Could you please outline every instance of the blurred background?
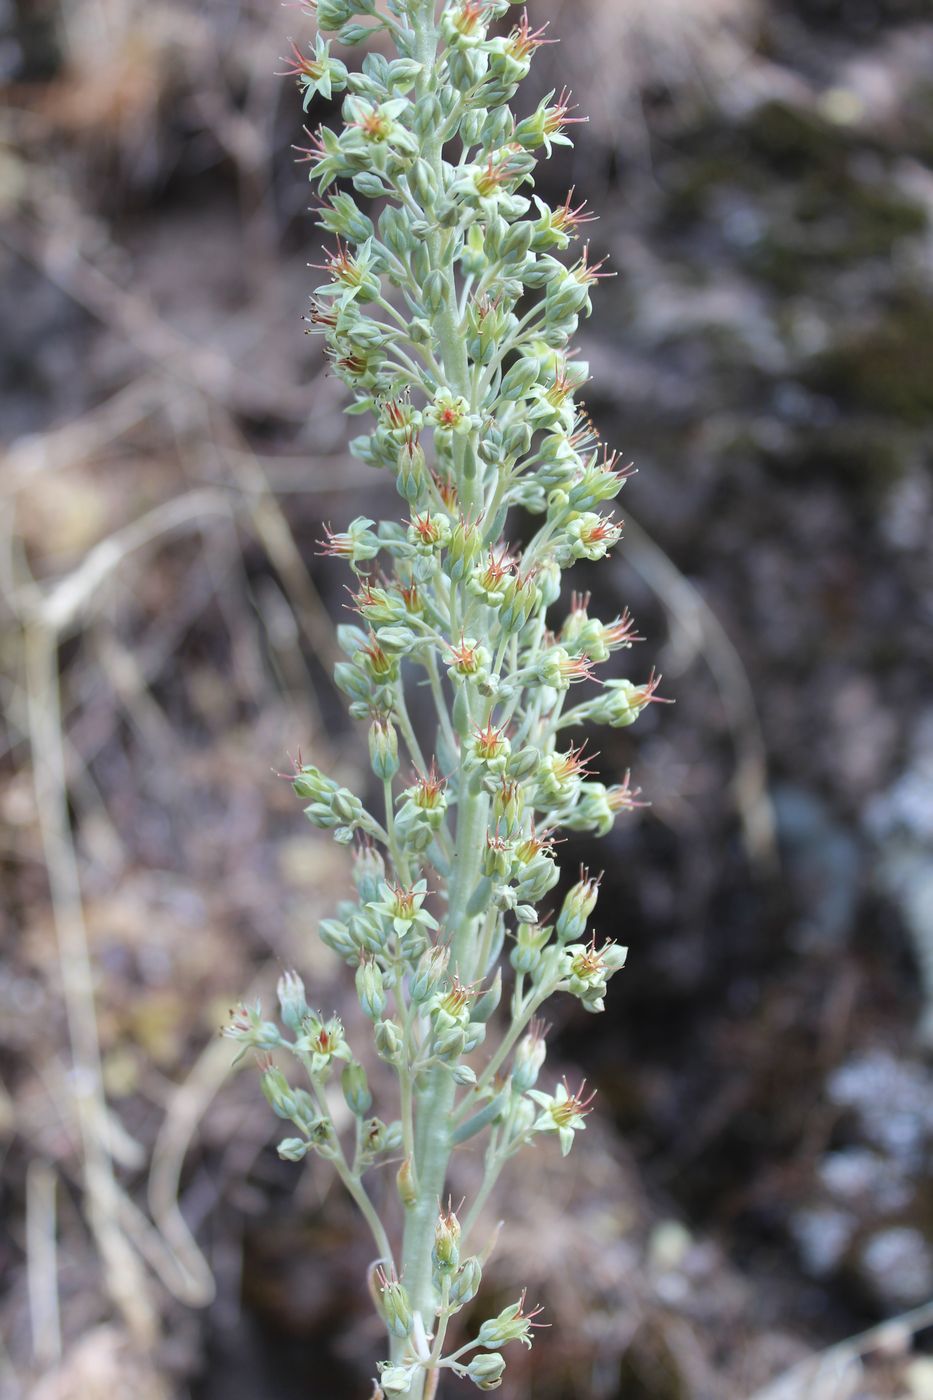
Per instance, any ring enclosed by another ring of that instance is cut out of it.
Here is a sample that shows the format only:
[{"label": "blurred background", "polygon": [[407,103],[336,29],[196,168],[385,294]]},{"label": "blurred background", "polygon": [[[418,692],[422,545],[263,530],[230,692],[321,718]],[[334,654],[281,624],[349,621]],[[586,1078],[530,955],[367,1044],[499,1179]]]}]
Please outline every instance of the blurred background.
[{"label": "blurred background", "polygon": [[[578,146],[543,169],[538,191],[554,203],[574,183],[601,215],[592,243],[616,268],[579,340],[593,370],[589,407],[606,439],[640,467],[625,491],[626,538],[615,563],[578,578],[603,617],[629,605],[648,640],[631,658],[639,677],[657,663],[677,708],[652,707],[634,733],[599,735],[605,773],[629,766],[652,806],[597,843],[568,842],[565,865],[607,868],[597,927],[632,948],[603,1017],[556,1005],[553,1067],[584,1067],[601,1107],[568,1161],[541,1147],[506,1176],[496,1208],[507,1220],[478,1308],[484,1317],[526,1284],[556,1325],[511,1362],[502,1395],[547,1400],[862,1400],[933,1396],[933,1192],[929,1170],[933,1125],[933,691],[929,639],[933,610],[933,16],[928,0],[533,0],[532,15],[565,41],[541,51],[520,107],[566,82],[592,118]],[[298,746],[351,785],[367,783],[364,748],[329,683],[345,576],[314,554],[322,523],[399,510],[380,478],[347,456],[343,396],[300,323],[321,241],[289,145],[303,138],[294,86],[273,76],[289,37],[311,32],[301,10],[250,0],[0,0],[0,310],[4,456],[0,526],[2,698],[0,1033],[0,1389],[40,1400],[341,1400],[367,1396],[380,1342],[361,1283],[370,1252],[353,1212],[320,1163],[304,1172],[275,1159],[275,1120],[216,1032],[237,998],[269,992],[282,967],[297,966],[326,1010],[343,1009],[348,987],[313,927],[347,886],[347,868],[274,775]]]}]

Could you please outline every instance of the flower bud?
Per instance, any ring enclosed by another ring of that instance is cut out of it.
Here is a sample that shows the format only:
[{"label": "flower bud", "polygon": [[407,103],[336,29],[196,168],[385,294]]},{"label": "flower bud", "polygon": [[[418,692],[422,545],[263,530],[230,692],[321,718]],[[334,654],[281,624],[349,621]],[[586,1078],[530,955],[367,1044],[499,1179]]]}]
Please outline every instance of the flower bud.
[{"label": "flower bud", "polygon": [[301,977],[292,970],[283,974],[278,980],[277,993],[282,1021],[290,1029],[296,1032],[300,1030],[302,1021],[310,1012],[305,996],[305,989]]},{"label": "flower bud", "polygon": [[377,1021],[374,1032],[374,1036],[376,1051],[380,1058],[389,1063],[398,1063],[402,1054],[404,1043],[402,1031],[395,1021],[391,1020]]},{"label": "flower bud", "polygon": [[514,945],[510,954],[510,961],[515,971],[528,974],[535,972],[540,962],[542,951],[549,939],[552,929],[550,925],[528,924],[522,923],[517,926]]},{"label": "flower bud", "polygon": [[542,1028],[538,1022],[533,1021],[530,1030],[520,1041],[515,1050],[512,1071],[512,1085],[521,1094],[534,1087],[546,1058],[546,1044]]},{"label": "flower bud", "polygon": [[459,1265],[459,1244],[461,1232],[460,1223],[454,1211],[448,1207],[447,1211],[441,1211],[435,1226],[435,1236],[432,1259],[435,1272],[449,1277],[455,1273]]},{"label": "flower bud", "polygon": [[318,26],[322,31],[337,30],[353,17],[354,10],[349,0],[316,0],[316,15]]},{"label": "flower bud", "polygon": [[479,1331],[477,1340],[483,1347],[497,1347],[516,1339],[529,1348],[532,1346],[531,1333],[533,1326],[542,1324],[535,1324],[533,1320],[540,1311],[540,1306],[529,1313],[524,1312],[525,1296],[524,1291],[518,1301],[502,1310],[498,1316],[483,1323]]},{"label": "flower bud", "polygon": [[510,755],[506,767],[506,773],[509,778],[519,781],[526,780],[536,774],[541,760],[541,754],[537,748],[530,746],[521,749]]},{"label": "flower bud", "polygon": [[497,1352],[478,1353],[466,1368],[464,1373],[480,1390],[490,1391],[500,1387],[505,1369],[505,1361],[501,1354]]},{"label": "flower bud", "polygon": [[341,1077],[341,1084],[345,1100],[350,1111],[357,1117],[363,1118],[368,1114],[372,1106],[372,1095],[369,1089],[366,1073],[362,1065],[354,1061],[344,1066]]},{"label": "flower bud", "polygon": [[522,870],[517,887],[517,894],[522,902],[537,903],[553,888],[560,878],[559,870],[555,861],[544,852],[540,852],[527,863]]},{"label": "flower bud", "polygon": [[366,903],[379,897],[381,886],[385,879],[385,863],[377,848],[371,845],[362,845],[354,854],[352,877],[362,902]]},{"label": "flower bud", "polygon": [[336,816],[343,822],[352,824],[358,821],[363,811],[362,804],[359,798],[347,788],[339,788],[335,793],[332,800],[332,809]]},{"label": "flower bud", "polygon": [[381,178],[373,172],[367,171],[361,171],[354,174],[352,183],[355,189],[367,199],[378,199],[390,193],[389,188]]},{"label": "flower bud", "polygon": [[432,1052],[440,1059],[447,1062],[456,1061],[464,1052],[466,1041],[466,1033],[463,1027],[452,1025],[436,1031],[432,1039]]},{"label": "flower bud", "polygon": [[407,214],[394,205],[387,205],[379,217],[379,236],[388,249],[400,257],[406,256],[409,248],[409,227]]},{"label": "flower bud", "polygon": [[384,1273],[380,1273],[380,1309],[388,1330],[394,1336],[404,1340],[410,1335],[413,1327],[413,1313],[407,1289],[396,1279],[388,1278]]},{"label": "flower bud", "polygon": [[351,700],[364,704],[369,704],[373,694],[372,681],[361,669],[352,663],[344,662],[337,662],[334,667],[333,674],[333,679],[339,690]]},{"label": "flower bud", "polygon": [[375,1022],[381,1017],[387,1005],[383,974],[375,958],[363,956],[356,973],[356,984],[357,994],[364,1014]]},{"label": "flower bud", "polygon": [[380,1386],[385,1397],[404,1396],[410,1394],[412,1382],[415,1372],[415,1366],[402,1365],[396,1366],[386,1363],[380,1377]]},{"label": "flower bud", "polygon": [[437,199],[439,191],[437,178],[430,163],[422,157],[418,157],[409,168],[407,176],[409,189],[414,197],[426,211],[432,209]]},{"label": "flower bud", "polygon": [[439,269],[431,272],[425,280],[422,290],[421,302],[426,314],[435,317],[442,311],[446,303],[448,291],[447,277]]},{"label": "flower bud", "polygon": [[499,836],[487,835],[482,862],[482,872],[488,879],[501,880],[507,879],[511,872],[513,863],[513,853],[511,843]]},{"label": "flower bud", "polygon": [[452,581],[458,582],[469,573],[482,547],[482,536],[476,524],[461,517],[453,528],[444,563],[445,571]]},{"label": "flower bud", "polygon": [[493,823],[497,831],[500,827],[508,834],[514,832],[520,824],[524,813],[524,791],[517,781],[510,782],[505,778],[495,790],[493,797],[492,816]]},{"label": "flower bud", "polygon": [[412,440],[405,443],[399,450],[397,461],[397,486],[400,493],[412,507],[418,507],[422,502],[427,492],[428,476],[424,451],[416,441]]},{"label": "flower bud", "polygon": [[336,919],[322,919],[318,927],[319,935],[323,943],[343,959],[355,962],[358,955],[358,946],[352,937],[346,924]]},{"label": "flower bud", "polygon": [[581,871],[582,878],[566,894],[561,911],[556,924],[556,933],[559,940],[563,943],[578,941],[586,929],[587,922],[596,905],[599,891],[599,879],[593,879]]},{"label": "flower bud", "polygon": [[422,955],[411,981],[409,990],[411,999],[417,1006],[428,1001],[435,992],[445,975],[450,960],[450,949],[445,945],[431,946]]},{"label": "flower bud", "polygon": [[525,397],[531,387],[537,380],[539,373],[539,366],[537,360],[531,357],[522,357],[516,361],[504,377],[500,386],[500,397],[506,400],[517,401]]},{"label": "flower bud", "polygon": [[432,137],[436,131],[442,119],[442,113],[438,97],[432,93],[426,93],[417,100],[411,122],[414,133],[422,140]]},{"label": "flower bud", "polygon": [[395,1120],[385,1127],[384,1151],[392,1153],[397,1153],[402,1147],[404,1135],[401,1120]]},{"label": "flower bud", "polygon": [[476,1255],[467,1257],[450,1280],[449,1295],[449,1301],[452,1306],[459,1308],[472,1300],[478,1292],[482,1282],[482,1267],[479,1259]]},{"label": "flower bud", "polygon": [[273,1066],[263,1073],[261,1083],[263,1093],[276,1115],[289,1121],[300,1112],[300,1102],[281,1070]]},{"label": "flower bud", "polygon": [[399,769],[398,742],[396,729],[388,718],[377,719],[371,724],[369,732],[369,749],[371,765],[375,775],[386,782],[391,781]]},{"label": "flower bud", "polygon": [[300,1162],[312,1149],[312,1143],[300,1138],[288,1138],[282,1140],[277,1147],[278,1156],[283,1160],[293,1162]]}]

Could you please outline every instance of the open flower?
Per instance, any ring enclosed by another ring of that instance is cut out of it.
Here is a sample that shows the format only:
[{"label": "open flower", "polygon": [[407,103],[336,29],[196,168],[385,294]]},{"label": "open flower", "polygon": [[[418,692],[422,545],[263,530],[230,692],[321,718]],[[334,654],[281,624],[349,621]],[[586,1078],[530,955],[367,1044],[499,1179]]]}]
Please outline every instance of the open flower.
[{"label": "open flower", "polygon": [[532,1126],[534,1132],[556,1132],[559,1137],[562,1155],[568,1155],[573,1144],[575,1132],[586,1130],[585,1118],[591,1110],[595,1092],[585,1097],[585,1080],[576,1093],[571,1093],[565,1078],[556,1086],[553,1095],[534,1088],[528,1091],[528,1096],[537,1103],[541,1111]]},{"label": "open flower", "polygon": [[382,917],[383,921],[388,922],[399,939],[405,937],[414,928],[436,931],[439,926],[431,914],[422,907],[428,892],[426,880],[422,879],[409,888],[382,883],[382,899],[371,903],[367,908]]},{"label": "open flower", "polygon": [[276,76],[295,76],[304,92],[303,107],[306,112],[313,96],[318,93],[329,102],[334,92],[346,89],[348,76],[347,68],[341,61],[330,56],[330,43],[317,34],[313,56],[303,54],[295,42],[291,40],[291,57],[282,59],[288,66]]}]

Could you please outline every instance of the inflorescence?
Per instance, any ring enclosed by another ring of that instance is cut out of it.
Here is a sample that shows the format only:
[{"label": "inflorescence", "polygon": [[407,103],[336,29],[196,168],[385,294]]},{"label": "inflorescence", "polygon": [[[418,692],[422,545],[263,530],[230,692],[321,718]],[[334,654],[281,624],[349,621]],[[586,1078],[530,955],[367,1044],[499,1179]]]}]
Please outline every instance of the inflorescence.
[{"label": "inflorescence", "polygon": [[[557,630],[547,619],[560,598],[562,573],[579,560],[599,561],[617,544],[623,526],[610,509],[632,470],[604,449],[576,397],[590,375],[571,343],[605,269],[578,240],[593,216],[572,190],[554,209],[532,192],[534,168],[580,121],[569,92],[551,93],[520,120],[509,107],[540,46],[555,41],[506,0],[308,0],[319,30],[311,48],[294,42],[283,73],[296,79],[304,105],[344,92],[341,131],[319,126],[297,150],[322,198],[317,219],[329,238],[307,320],[368,427],[351,445],[358,459],[393,475],[406,509],[403,520],[355,519],[320,543],[356,576],[349,602],[357,620],[337,629],[343,656],[333,675],[353,717],[368,723],[370,765],[385,794],[381,819],[354,793],[300,758],[291,780],[311,822],[353,850],[354,895],[319,925],[320,939],[353,969],[360,1008],[371,1024],[375,1053],[398,1077],[398,1112],[376,1117],[368,1078],[339,1018],[311,1008],[301,978],[289,972],[278,983],[279,1023],[264,1020],[260,1006],[240,1009],[226,1033],[259,1056],[263,1090],[274,1112],[296,1130],[278,1149],[291,1162],[314,1154],[331,1162],[368,1222],[378,1250],[369,1285],[390,1341],[374,1393],[430,1400],[445,1372],[495,1390],[506,1367],[500,1348],[515,1339],[530,1347],[537,1310],[526,1311],[524,1294],[455,1351],[444,1350],[450,1320],[478,1294],[484,1257],[473,1241],[479,1214],[503,1166],[532,1139],[554,1132],[565,1155],[586,1123],[593,1095],[562,1080],[549,1092],[536,1087],[546,1058],[546,1027],[536,1013],[554,992],[568,992],[589,1012],[602,1011],[608,981],[624,964],[627,950],[588,931],[600,884],[583,869],[553,919],[539,909],[560,878],[554,850],[561,829],[603,835],[640,801],[628,778],[609,786],[593,777],[585,747],[563,734],[589,723],[628,727],[657,696],[657,680],[600,679],[596,668],[640,640],[628,611],[606,623],[589,613],[589,597],[575,594]],[[451,1151],[483,1135],[486,1173],[470,1208],[443,1206]],[[389,1201],[380,1215],[364,1175],[393,1162],[403,1225],[399,1242]],[[539,519],[523,550],[510,547],[503,533],[515,509]],[[483,1048],[503,996],[502,957],[508,953],[507,1024],[484,1063]],[[430,725],[413,726],[406,698],[423,685],[436,712]],[[333,40],[346,49],[376,38],[356,72],[331,53]],[[333,1090],[338,1081],[353,1127],[338,1131]],[[285,1054],[304,1069],[304,1087],[295,1087],[278,1064]]]}]

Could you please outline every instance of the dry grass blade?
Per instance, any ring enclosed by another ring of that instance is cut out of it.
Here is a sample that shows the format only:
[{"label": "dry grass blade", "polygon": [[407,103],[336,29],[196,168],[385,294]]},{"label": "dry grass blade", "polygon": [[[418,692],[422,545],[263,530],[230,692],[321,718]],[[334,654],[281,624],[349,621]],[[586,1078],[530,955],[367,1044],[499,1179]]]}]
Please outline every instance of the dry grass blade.
[{"label": "dry grass blade", "polygon": [[[10,601],[24,616],[23,646],[28,727],[41,838],[49,880],[73,1062],[73,1088],[82,1144],[84,1187],[89,1220],[112,1298],[137,1341],[149,1345],[157,1332],[157,1311],[138,1255],[145,1258],[166,1284],[191,1301],[210,1298],[209,1273],[188,1249],[184,1266],[178,1264],[174,1252],[120,1188],[114,1173],[112,1120],[105,1101],[91,966],[78,865],[69,819],[57,647],[62,634],[77,625],[120,565],[136,551],[179,530],[199,529],[212,514],[231,512],[229,499],[219,491],[201,490],[171,500],[98,544],[77,568],[44,591],[31,582],[15,590]],[[29,1292],[38,1346],[51,1350],[54,1338],[48,1295],[49,1252],[48,1247],[48,1202],[40,1192],[34,1201],[33,1272],[36,1287]]]},{"label": "dry grass blade", "polygon": [[767,783],[766,749],[751,685],[742,660],[716,614],[699,591],[632,517],[626,516],[626,562],[640,575],[664,605],[682,636],[690,661],[702,656],[709,666],[731,729],[736,752],[736,766],[732,787],[749,858],[766,871],[774,872],[778,865],[774,814]]},{"label": "dry grass blade", "polygon": [[26,1234],[29,1304],[34,1357],[42,1368],[54,1364],[60,1359],[62,1348],[57,1277],[56,1210],[57,1177],[53,1168],[40,1158],[34,1158],[27,1169],[26,1190]]},{"label": "dry grass blade", "polygon": [[[229,1043],[220,1039],[211,1041],[198,1058],[184,1081],[172,1093],[153,1148],[148,1183],[148,1199],[151,1215],[172,1254],[176,1277],[175,1294],[193,1306],[205,1306],[214,1296],[215,1286],[211,1269],[197,1245],[179,1208],[179,1190],[184,1159],[208,1107],[230,1074],[232,1062]],[[247,997],[248,1002],[270,995],[274,974],[263,972],[258,976]]]},{"label": "dry grass blade", "polygon": [[178,496],[153,509],[123,529],[110,535],[89,551],[79,566],[43,594],[32,586],[20,593],[21,610],[34,615],[41,627],[59,636],[77,623],[82,613],[96,596],[98,591],[128,556],[163,537],[177,532],[201,529],[205,518],[219,514],[228,515],[231,509],[229,498],[219,491],[205,488]]},{"label": "dry grass blade", "polygon": [[919,1332],[933,1325],[933,1300],[872,1327],[800,1362],[752,1396],[750,1400],[846,1400],[855,1393],[862,1371],[861,1360],[873,1352],[882,1351],[894,1354],[906,1352],[913,1337]]},{"label": "dry grass blade", "polygon": [[79,1121],[83,1156],[83,1181],[89,1222],[102,1261],[109,1293],[134,1337],[144,1345],[151,1344],[157,1333],[157,1315],[143,1268],[119,1224],[117,1202],[119,1192],[107,1140],[102,1074],[91,968],[78,867],[68,816],[57,660],[58,632],[39,619],[26,626],[25,653],[30,738],[40,832],[49,880],[73,1062],[73,1087]]}]

